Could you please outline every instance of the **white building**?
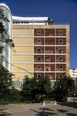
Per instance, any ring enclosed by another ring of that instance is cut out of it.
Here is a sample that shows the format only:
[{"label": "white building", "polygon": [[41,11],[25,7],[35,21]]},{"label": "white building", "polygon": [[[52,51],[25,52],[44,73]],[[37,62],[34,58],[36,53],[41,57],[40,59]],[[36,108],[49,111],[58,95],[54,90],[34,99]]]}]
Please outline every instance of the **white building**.
[{"label": "white building", "polygon": [[[11,41],[12,38],[12,16],[10,10],[7,5],[3,4],[5,3],[0,3],[0,65],[1,64],[11,72],[12,70],[10,62],[12,62],[12,47],[10,42],[8,42],[6,41],[10,39]],[[4,29],[4,31],[1,31],[2,27],[1,26],[2,25]]]},{"label": "white building", "polygon": [[72,68],[74,69],[70,69],[70,75],[73,79],[75,82],[76,87],[77,85],[77,68]]},{"label": "white building", "polygon": [[70,75],[73,79],[76,78],[77,78],[77,68],[73,68],[75,69],[70,69]]}]

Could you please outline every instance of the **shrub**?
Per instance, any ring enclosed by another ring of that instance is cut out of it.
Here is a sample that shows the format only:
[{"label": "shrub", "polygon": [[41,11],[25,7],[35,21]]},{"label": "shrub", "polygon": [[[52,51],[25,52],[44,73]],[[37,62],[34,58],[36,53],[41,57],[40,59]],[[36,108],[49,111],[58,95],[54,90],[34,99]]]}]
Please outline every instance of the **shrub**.
[{"label": "shrub", "polygon": [[14,88],[10,89],[1,99],[1,103],[5,103],[3,104],[7,103],[20,102],[21,100],[20,92]]}]

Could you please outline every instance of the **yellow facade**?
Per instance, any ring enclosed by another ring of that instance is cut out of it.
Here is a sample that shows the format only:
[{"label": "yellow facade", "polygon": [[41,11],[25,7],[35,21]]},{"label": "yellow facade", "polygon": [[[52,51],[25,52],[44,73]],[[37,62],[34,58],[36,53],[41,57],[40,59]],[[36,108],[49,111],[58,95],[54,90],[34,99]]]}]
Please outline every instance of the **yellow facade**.
[{"label": "yellow facade", "polygon": [[29,29],[25,28],[25,30],[22,26],[19,28],[14,28],[14,27],[13,25],[12,32],[12,37],[13,41],[15,44],[15,46],[12,51],[12,65],[13,63],[12,68],[12,73],[16,75],[14,77],[13,75],[13,80],[23,80],[24,76],[27,75],[30,77],[33,77],[34,67],[34,62],[33,64],[34,60],[34,49],[33,45],[34,43],[33,32],[34,34],[33,29]]},{"label": "yellow facade", "polygon": [[[66,28],[67,32],[66,33],[66,39],[67,37],[66,42],[66,74],[69,75],[69,25],[22,25],[18,24],[20,25],[13,25],[12,30],[12,37],[13,41],[15,44],[15,46],[12,51],[12,63],[16,66],[12,66],[12,73],[16,75],[13,78],[13,80],[22,80],[26,74],[27,75],[30,77],[33,77],[34,69],[34,29],[38,29],[36,28],[43,29],[59,29]],[[19,67],[21,68],[18,68]],[[23,70],[24,69],[26,70]]]}]

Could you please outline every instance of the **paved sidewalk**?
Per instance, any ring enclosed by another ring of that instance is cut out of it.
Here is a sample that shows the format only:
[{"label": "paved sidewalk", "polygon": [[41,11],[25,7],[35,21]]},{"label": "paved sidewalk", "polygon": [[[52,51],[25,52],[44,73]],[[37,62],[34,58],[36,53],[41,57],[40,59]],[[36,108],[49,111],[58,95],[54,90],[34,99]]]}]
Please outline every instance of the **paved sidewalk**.
[{"label": "paved sidewalk", "polygon": [[56,105],[52,102],[50,103],[46,103],[44,107],[42,103],[34,104],[14,104],[4,105],[0,105],[0,116],[77,116],[77,103],[57,103]]}]

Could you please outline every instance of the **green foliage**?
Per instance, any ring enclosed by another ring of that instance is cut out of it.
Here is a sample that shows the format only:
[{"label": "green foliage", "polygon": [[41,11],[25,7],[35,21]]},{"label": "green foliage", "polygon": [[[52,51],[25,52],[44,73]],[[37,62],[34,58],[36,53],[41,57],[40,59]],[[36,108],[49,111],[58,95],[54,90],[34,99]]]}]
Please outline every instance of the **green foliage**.
[{"label": "green foliage", "polygon": [[12,77],[12,73],[11,73],[5,68],[1,65],[0,66],[0,101],[4,103],[7,103],[11,101],[18,101],[22,98],[21,97],[18,90],[16,90],[13,86]]},{"label": "green foliage", "polygon": [[4,95],[13,85],[12,80],[11,76],[12,78],[12,73],[11,73],[1,65],[0,66],[0,95]]},{"label": "green foliage", "polygon": [[[31,80],[27,75],[24,80],[24,83],[22,87],[23,92],[24,96],[25,94],[26,96],[31,94],[31,88],[32,90],[31,85]],[[25,91],[26,91],[26,92],[25,93]]]},{"label": "green foliage", "polygon": [[64,76],[62,77],[61,77],[56,81],[54,86],[56,95],[57,97],[55,98],[60,99],[64,99],[65,100],[66,99],[69,92],[73,91],[75,86],[74,87],[74,82],[72,78],[69,76],[70,77]]},{"label": "green foliage", "polygon": [[21,100],[21,98],[20,93],[17,89],[13,88],[9,90],[8,90],[6,94],[5,93],[1,100],[1,103],[7,104],[5,103],[11,103],[20,102]]},{"label": "green foliage", "polygon": [[41,77],[41,76],[37,78],[33,77],[34,78],[30,78],[27,76],[25,76],[24,83],[22,87],[22,91],[21,92],[22,96],[26,97],[24,98],[30,97],[33,101],[34,99],[34,103],[35,102],[43,101],[43,98],[45,98],[45,96],[51,92],[51,83],[48,77]]},{"label": "green foliage", "polygon": [[9,92],[10,96],[10,100],[13,101],[20,101],[21,100],[20,91],[16,90],[18,89],[13,88],[12,89],[11,88]]}]

